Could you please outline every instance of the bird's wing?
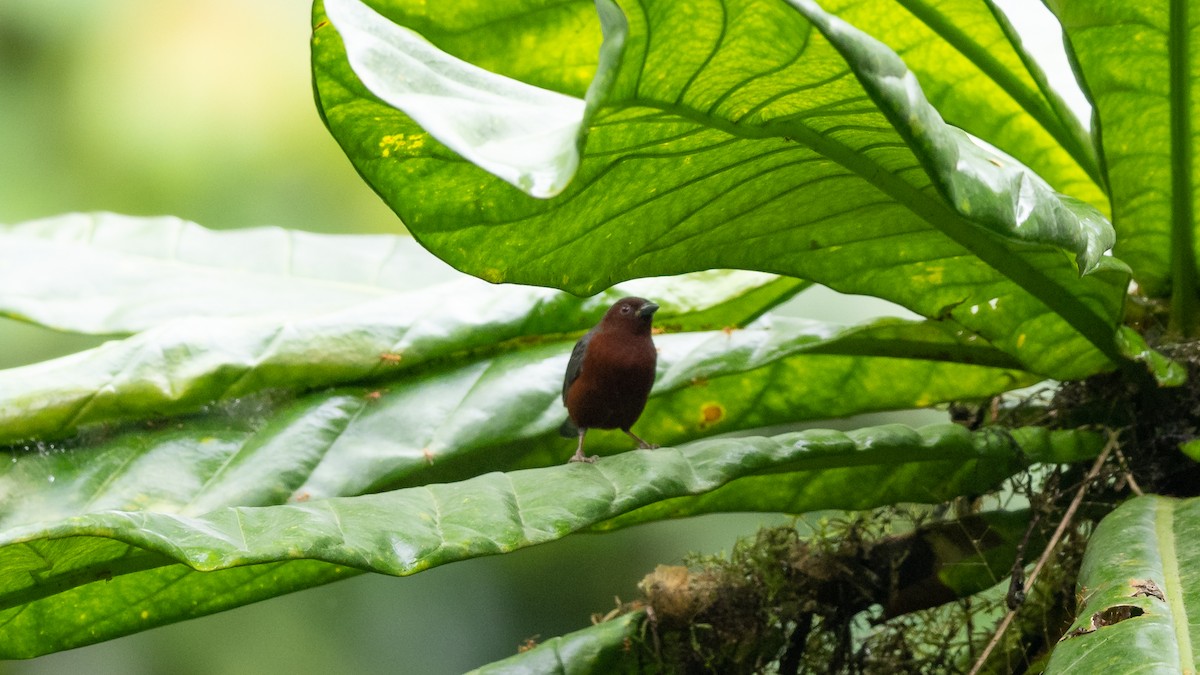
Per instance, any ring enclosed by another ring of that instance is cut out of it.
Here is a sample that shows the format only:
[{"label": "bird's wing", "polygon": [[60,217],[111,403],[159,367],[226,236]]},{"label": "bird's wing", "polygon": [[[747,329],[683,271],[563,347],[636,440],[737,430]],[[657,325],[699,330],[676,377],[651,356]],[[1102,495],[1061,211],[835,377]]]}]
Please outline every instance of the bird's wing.
[{"label": "bird's wing", "polygon": [[568,392],[572,383],[579,377],[582,370],[583,363],[587,348],[596,330],[593,328],[578,340],[573,349],[569,359],[564,379],[562,394],[562,398],[564,405],[566,404]]}]

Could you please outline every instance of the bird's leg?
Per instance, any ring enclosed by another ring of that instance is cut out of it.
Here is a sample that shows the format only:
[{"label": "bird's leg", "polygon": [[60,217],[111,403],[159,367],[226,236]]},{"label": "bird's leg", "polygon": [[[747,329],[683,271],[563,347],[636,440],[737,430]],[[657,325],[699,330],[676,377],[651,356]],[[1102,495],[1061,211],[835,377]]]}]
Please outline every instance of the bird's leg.
[{"label": "bird's leg", "polygon": [[583,450],[584,440],[587,429],[582,427],[578,431],[578,445],[575,454],[570,458],[569,462],[577,462],[594,463],[598,458],[598,456],[588,456],[584,455]]},{"label": "bird's leg", "polygon": [[628,429],[623,429],[623,431],[637,442],[640,449],[656,449],[661,446],[647,442]]}]

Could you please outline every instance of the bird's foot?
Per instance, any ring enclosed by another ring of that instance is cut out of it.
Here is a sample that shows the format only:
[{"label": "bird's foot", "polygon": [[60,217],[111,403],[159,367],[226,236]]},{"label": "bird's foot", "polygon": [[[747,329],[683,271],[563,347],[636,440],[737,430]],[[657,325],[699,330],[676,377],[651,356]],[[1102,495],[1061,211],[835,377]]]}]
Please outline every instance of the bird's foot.
[{"label": "bird's foot", "polygon": [[568,461],[568,463],[580,462],[587,463],[595,463],[599,458],[598,454],[590,456],[584,455],[581,451],[577,451]]},{"label": "bird's foot", "polygon": [[631,430],[623,429],[626,434],[638,443],[638,449],[656,449],[660,447],[656,444],[650,443],[633,433]]}]

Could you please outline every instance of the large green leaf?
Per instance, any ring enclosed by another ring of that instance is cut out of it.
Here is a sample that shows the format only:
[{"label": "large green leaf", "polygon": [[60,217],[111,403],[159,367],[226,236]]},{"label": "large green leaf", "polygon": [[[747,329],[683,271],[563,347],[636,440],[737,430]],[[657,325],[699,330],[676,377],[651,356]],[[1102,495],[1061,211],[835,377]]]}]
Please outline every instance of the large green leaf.
[{"label": "large green leaf", "polygon": [[1200,499],[1181,500],[1149,495],[1129,501],[1104,518],[1089,541],[1078,579],[1080,601],[1074,624],[1054,650],[1046,672],[1078,674],[1104,672],[1184,673],[1196,671],[1200,628],[1194,618],[1200,610],[1200,545],[1193,534],[1200,525]]},{"label": "large green leaf", "polygon": [[[868,462],[895,463],[883,453],[863,453],[874,445],[890,447],[904,461],[920,461],[923,453],[970,463],[983,451],[1015,456],[1012,443],[978,446],[972,434],[951,424],[917,435],[902,427],[884,428],[850,441],[814,431],[764,437],[714,439],[682,447],[622,453],[591,465],[576,464],[481,475],[455,483],[434,483],[370,495],[313,499],[295,495],[288,503],[262,507],[216,506],[222,501],[247,504],[247,497],[191,485],[195,498],[183,505],[167,488],[190,487],[173,477],[159,474],[160,491],[142,495],[140,503],[116,504],[102,498],[83,505],[78,515],[63,516],[19,506],[23,515],[10,514],[0,531],[0,615],[6,640],[0,643],[0,657],[24,657],[88,643],[178,619],[186,605],[191,616],[340,577],[342,566],[403,576],[456,560],[504,552],[549,541],[661,500],[706,493],[746,476],[856,466]],[[241,471],[237,457],[220,457],[222,438],[212,438],[204,458],[182,458],[166,466],[208,461],[217,480]],[[172,444],[180,434],[170,430],[136,434],[131,442]],[[100,495],[124,476],[96,472],[89,486]],[[931,485],[915,480],[901,499],[924,500]],[[250,566],[224,584],[208,575]],[[1035,456],[1052,451],[1034,437],[1028,451]],[[255,576],[282,575],[286,583],[255,583]],[[100,623],[93,612],[115,607]],[[369,448],[362,435],[350,442]],[[378,431],[374,442],[384,442],[386,430]],[[304,440],[298,428],[292,440]]]},{"label": "large green leaf", "polygon": [[62,330],[106,334],[137,332],[174,319],[248,316],[293,317],[333,310],[400,291],[411,290],[459,276],[450,268],[425,252],[409,237],[379,235],[333,236],[269,227],[220,232],[173,217],[141,218],[105,213],[77,213],[0,227],[0,313]]},{"label": "large green leaf", "polygon": [[[558,394],[570,344],[626,286],[587,301],[545,289],[449,283],[294,317],[157,318],[155,327],[92,351],[0,373],[3,424],[9,439],[36,438],[3,450],[0,466],[0,571],[5,656],[26,656],[85,644],[338,579],[365,569],[397,574],[552,539],[663,500],[702,494],[755,472],[779,473],[779,480],[802,491],[815,466],[860,473],[860,485],[886,465],[931,467],[903,488],[880,486],[880,499],[920,500],[993,485],[1021,465],[1012,442],[980,443],[959,426],[923,432],[885,428],[850,441],[820,435],[711,441],[709,446],[605,457],[596,475],[587,467],[520,468],[562,462],[573,446],[555,432],[564,415]],[[749,321],[800,287],[794,281],[718,272],[633,283],[663,298],[664,323],[683,331],[655,337],[661,352],[657,387],[637,430],[657,442],[675,445],[710,434],[834,415],[986,396],[1034,381],[1012,358],[950,320],[916,322],[890,320],[849,328],[766,315],[742,329],[696,331],[697,327]],[[724,509],[807,509],[788,491],[775,491],[773,504],[754,486],[724,492]],[[621,434],[592,432],[588,446],[606,455],[630,446]],[[624,476],[604,500],[586,500],[611,469]],[[501,485],[529,484],[505,514]],[[1063,442],[1032,439],[1024,442],[1032,454]],[[895,448],[895,454],[858,452],[862,445]],[[821,496],[810,489],[807,503],[821,508]],[[449,515],[438,534],[430,520]],[[147,234],[151,255],[164,250]]]},{"label": "large green leaf", "polygon": [[1096,456],[1104,441],[1098,433],[1052,432],[1037,427],[972,433],[961,427],[937,425],[914,430],[896,424],[850,431],[809,431],[803,441],[817,454],[829,452],[827,465],[815,457],[805,470],[779,475],[745,477],[700,496],[664,500],[601,524],[598,529],[611,529],[664,519],[731,511],[780,511],[799,513],[829,508],[859,510],[902,502],[938,503],[962,495],[982,494],[996,488],[1000,482],[1031,462],[1072,462]]},{"label": "large green leaf", "polygon": [[[111,539],[74,538],[0,548],[0,558],[11,574],[40,582],[38,586],[7,596],[13,606],[0,613],[0,627],[6,638],[0,645],[0,658],[26,658],[98,642],[175,622],[183,621],[361,574],[357,570],[309,560],[302,560],[229,568],[201,574],[184,564],[173,564]],[[51,599],[42,599],[49,593],[57,593]]]},{"label": "large green leaf", "polygon": [[1047,1],[1061,21],[1096,110],[1111,193],[1114,221],[1121,235],[1115,252],[1129,262],[1142,289],[1151,296],[1188,299],[1195,313],[1196,279],[1196,220],[1198,195],[1196,185],[1197,126],[1200,122],[1200,109],[1196,105],[1196,51],[1200,45],[1191,3],[1181,0],[1069,2]]},{"label": "large green leaf", "polygon": [[[523,424],[531,417],[563,416],[558,397],[570,343],[532,337],[517,351],[480,359],[465,350],[496,351],[491,344],[456,346],[455,332],[421,344],[422,350],[396,364],[378,358],[393,336],[379,324],[404,337],[406,329],[369,314],[378,323],[322,322],[317,330],[292,332],[257,324],[241,334],[230,329],[209,340],[197,340],[194,333],[143,334],[88,352],[0,372],[0,439],[10,442],[66,437],[83,427],[197,412],[265,391],[264,397],[357,381],[388,393],[379,400],[418,396],[402,404],[431,420],[464,404],[458,397],[470,394],[474,405],[484,405],[484,395],[515,396],[532,406],[506,413]],[[952,325],[885,320],[873,326],[840,330],[822,323],[776,318],[745,330],[680,333],[657,337],[660,376],[645,418],[657,419],[662,437],[674,440],[706,433],[887,409],[922,407],[949,400],[985,396],[1032,383],[1037,379],[1016,369],[1004,354],[956,335]],[[462,329],[460,341],[478,337],[482,329]],[[488,325],[478,316],[466,326]],[[421,364],[444,356],[445,363]]]},{"label": "large green leaf", "polygon": [[886,0],[826,0],[821,6],[882,41],[899,54],[916,75],[925,94],[947,121],[1009,152],[1061,191],[1097,206],[1106,205],[1097,150],[1084,126],[1048,84],[1037,62],[1029,56],[1023,40],[994,2],[971,0],[906,0],[897,3]]},{"label": "large green leaf", "polygon": [[[1048,87],[1038,65],[1027,54],[1021,38],[991,3],[909,0],[904,3],[823,3],[825,8],[842,16],[903,54],[929,96],[948,121],[1006,150],[1049,180],[1059,190],[1098,205],[1108,203],[1096,184],[1100,169],[1089,135],[1061,101],[1058,93]],[[582,98],[597,70],[602,31],[593,0],[578,0],[563,2],[464,2],[432,7],[425,3],[398,1],[375,6],[398,24],[410,27],[448,53],[496,73]],[[527,49],[528,45],[553,45],[553,49]],[[980,103],[995,114],[979,115]]]},{"label": "large green leaf", "polygon": [[[1071,378],[1093,372],[1119,356],[1111,340],[1127,277],[1119,264],[1100,255],[1113,239],[1111,229],[1096,210],[1054,192],[1021,165],[942,122],[900,60],[889,49],[809,4],[728,2],[689,3],[687,12],[630,2],[622,11],[601,2],[607,39],[580,132],[586,141],[578,173],[566,192],[547,202],[532,200],[449,151],[404,114],[371,95],[352,71],[340,37],[315,8],[314,69],[319,103],[332,131],[359,169],[425,245],[451,263],[493,281],[516,280],[590,292],[624,278],[715,267],[769,270],[812,279],[844,291],[884,296],[929,317],[952,317],[1039,373]],[[443,55],[439,75],[452,81],[459,71],[470,86],[488,74]],[[522,14],[505,5],[504,31],[519,31]],[[556,34],[534,20],[529,40]],[[375,2],[383,10],[402,15],[405,3]],[[1081,269],[1098,269],[1083,278],[1062,247],[1078,257]],[[367,45],[388,28],[371,24]],[[508,55],[555,50],[557,42]],[[453,96],[440,100],[449,109],[457,104]]]},{"label": "large green leaf", "polygon": [[[184,318],[198,322],[180,331],[207,332],[205,320],[251,317],[280,324],[392,296],[402,305],[427,306],[432,298],[451,307],[453,298],[477,298],[488,293],[488,285],[452,269],[405,236],[365,235],[324,235],[273,228],[213,231],[177,218],[142,218],[101,213],[64,215],[0,228],[0,313],[62,330],[107,334],[138,332]],[[608,290],[603,296],[583,301],[561,294],[549,296],[536,290],[493,290],[493,295],[528,304],[531,313],[543,303],[556,308],[544,318],[551,321],[571,317],[559,330],[570,331],[583,327],[576,320],[595,321],[605,304],[624,294],[652,296],[663,308],[660,318],[682,328],[738,326],[805,287],[801,281],[748,272],[710,271],[679,277],[638,280]]]},{"label": "large green leaf", "polygon": [[[651,296],[662,306],[659,323],[672,331],[742,326],[807,286],[798,280],[758,273],[714,270],[681,276],[630,281],[587,299],[531,287],[497,287],[452,271],[405,237],[346,237],[298,234],[276,229],[216,233],[177,219],[141,219],[104,214],[67,216],[6,227],[0,235],[0,281],[13,292],[0,295],[0,308],[53,327],[100,332],[146,329],[134,337],[60,359],[0,373],[0,442],[65,436],[81,425],[191,412],[206,404],[270,388],[301,389],[383,376],[472,351],[513,349],[505,340],[556,341],[592,326],[615,299],[627,294]],[[47,274],[43,259],[61,260],[65,267]],[[402,293],[391,289],[442,281]],[[421,282],[404,282],[405,274],[422,275]],[[367,273],[382,284],[367,283]]]},{"label": "large green leaf", "polygon": [[[559,398],[570,342],[542,344],[440,367],[381,374],[371,385],[321,390],[297,398],[285,389],[307,373],[339,372],[321,359],[323,339],[313,339],[312,351],[299,354],[290,367],[264,369],[273,379],[248,366],[208,359],[197,347],[197,361],[214,369],[194,379],[170,380],[177,372],[125,364],[125,370],[149,373],[113,388],[111,398],[92,399],[93,422],[149,416],[142,423],[158,431],[122,434],[100,425],[64,443],[29,442],[12,448],[13,463],[0,463],[0,522],[11,524],[49,516],[66,517],[101,502],[115,508],[145,508],[149,502],[169,509],[279,503],[293,496],[338,496],[441,478],[463,478],[489,468],[505,468],[519,459],[533,465],[562,461],[570,444],[555,433],[565,414]],[[990,353],[976,344],[958,344],[943,325],[891,321],[838,333],[821,324],[779,319],[747,330],[673,334],[658,337],[660,377],[637,429],[655,442],[672,444],[716,433],[881,409],[918,407],[946,400],[984,396],[1032,382],[1026,374],[989,365],[969,365],[971,358],[986,358]],[[172,400],[154,393],[225,388],[231,370],[235,381],[260,383],[267,391],[214,403],[205,396]],[[25,376],[10,379],[11,401],[54,399],[56,391],[40,387],[40,379]],[[592,432],[588,445],[604,453],[629,447],[623,434]],[[62,378],[112,366],[106,359],[95,365],[70,356]],[[17,403],[4,426],[17,428],[26,419],[56,423],[61,414],[21,415]],[[178,420],[160,419],[160,410],[201,414]],[[873,353],[867,335],[878,334]],[[333,343],[349,341],[334,331]]]}]

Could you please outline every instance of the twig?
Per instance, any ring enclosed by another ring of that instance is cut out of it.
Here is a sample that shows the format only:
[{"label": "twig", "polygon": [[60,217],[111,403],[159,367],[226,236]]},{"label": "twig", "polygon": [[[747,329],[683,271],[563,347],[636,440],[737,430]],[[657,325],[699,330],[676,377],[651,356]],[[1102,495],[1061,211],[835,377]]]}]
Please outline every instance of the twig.
[{"label": "twig", "polygon": [[[1059,543],[1079,506],[1089,485],[1097,476],[1108,457],[1117,448],[1117,434],[1109,431],[1109,439],[1081,484],[1031,573],[1026,579],[1024,589],[1026,596],[1031,591],[1038,576]],[[998,626],[996,632],[970,670],[968,675],[977,675],[1015,617],[1016,607],[1008,611]]]},{"label": "twig", "polygon": [[[1010,580],[1009,589],[1006,595],[1006,605],[1008,609],[1015,610],[1022,604],[1025,598],[1024,581],[1024,560],[1028,545],[1033,533],[1039,524],[1043,509],[1039,508],[1032,510],[1031,517],[1024,534],[1017,547],[1016,553],[1010,572]],[[1032,483],[1032,478],[1027,474],[1025,478],[1025,491],[1031,507],[1038,501],[1038,497],[1035,493]],[[1047,480],[1044,489],[1047,493],[1052,490],[1057,492],[1060,473],[1057,469]]]},{"label": "twig", "polygon": [[1119,447],[1114,451],[1124,475],[1123,477],[1132,492],[1138,496],[1143,496],[1144,493],[1134,478],[1125,458]]},{"label": "twig", "polygon": [[1030,521],[1024,534],[1018,545],[1015,558],[1010,573],[1010,581],[1009,590],[1006,596],[1006,605],[1009,610],[1015,610],[1023,603],[1026,594],[1024,588],[1024,556],[1031,536],[1038,523],[1040,515],[1040,511],[1034,511],[1031,516]]}]

